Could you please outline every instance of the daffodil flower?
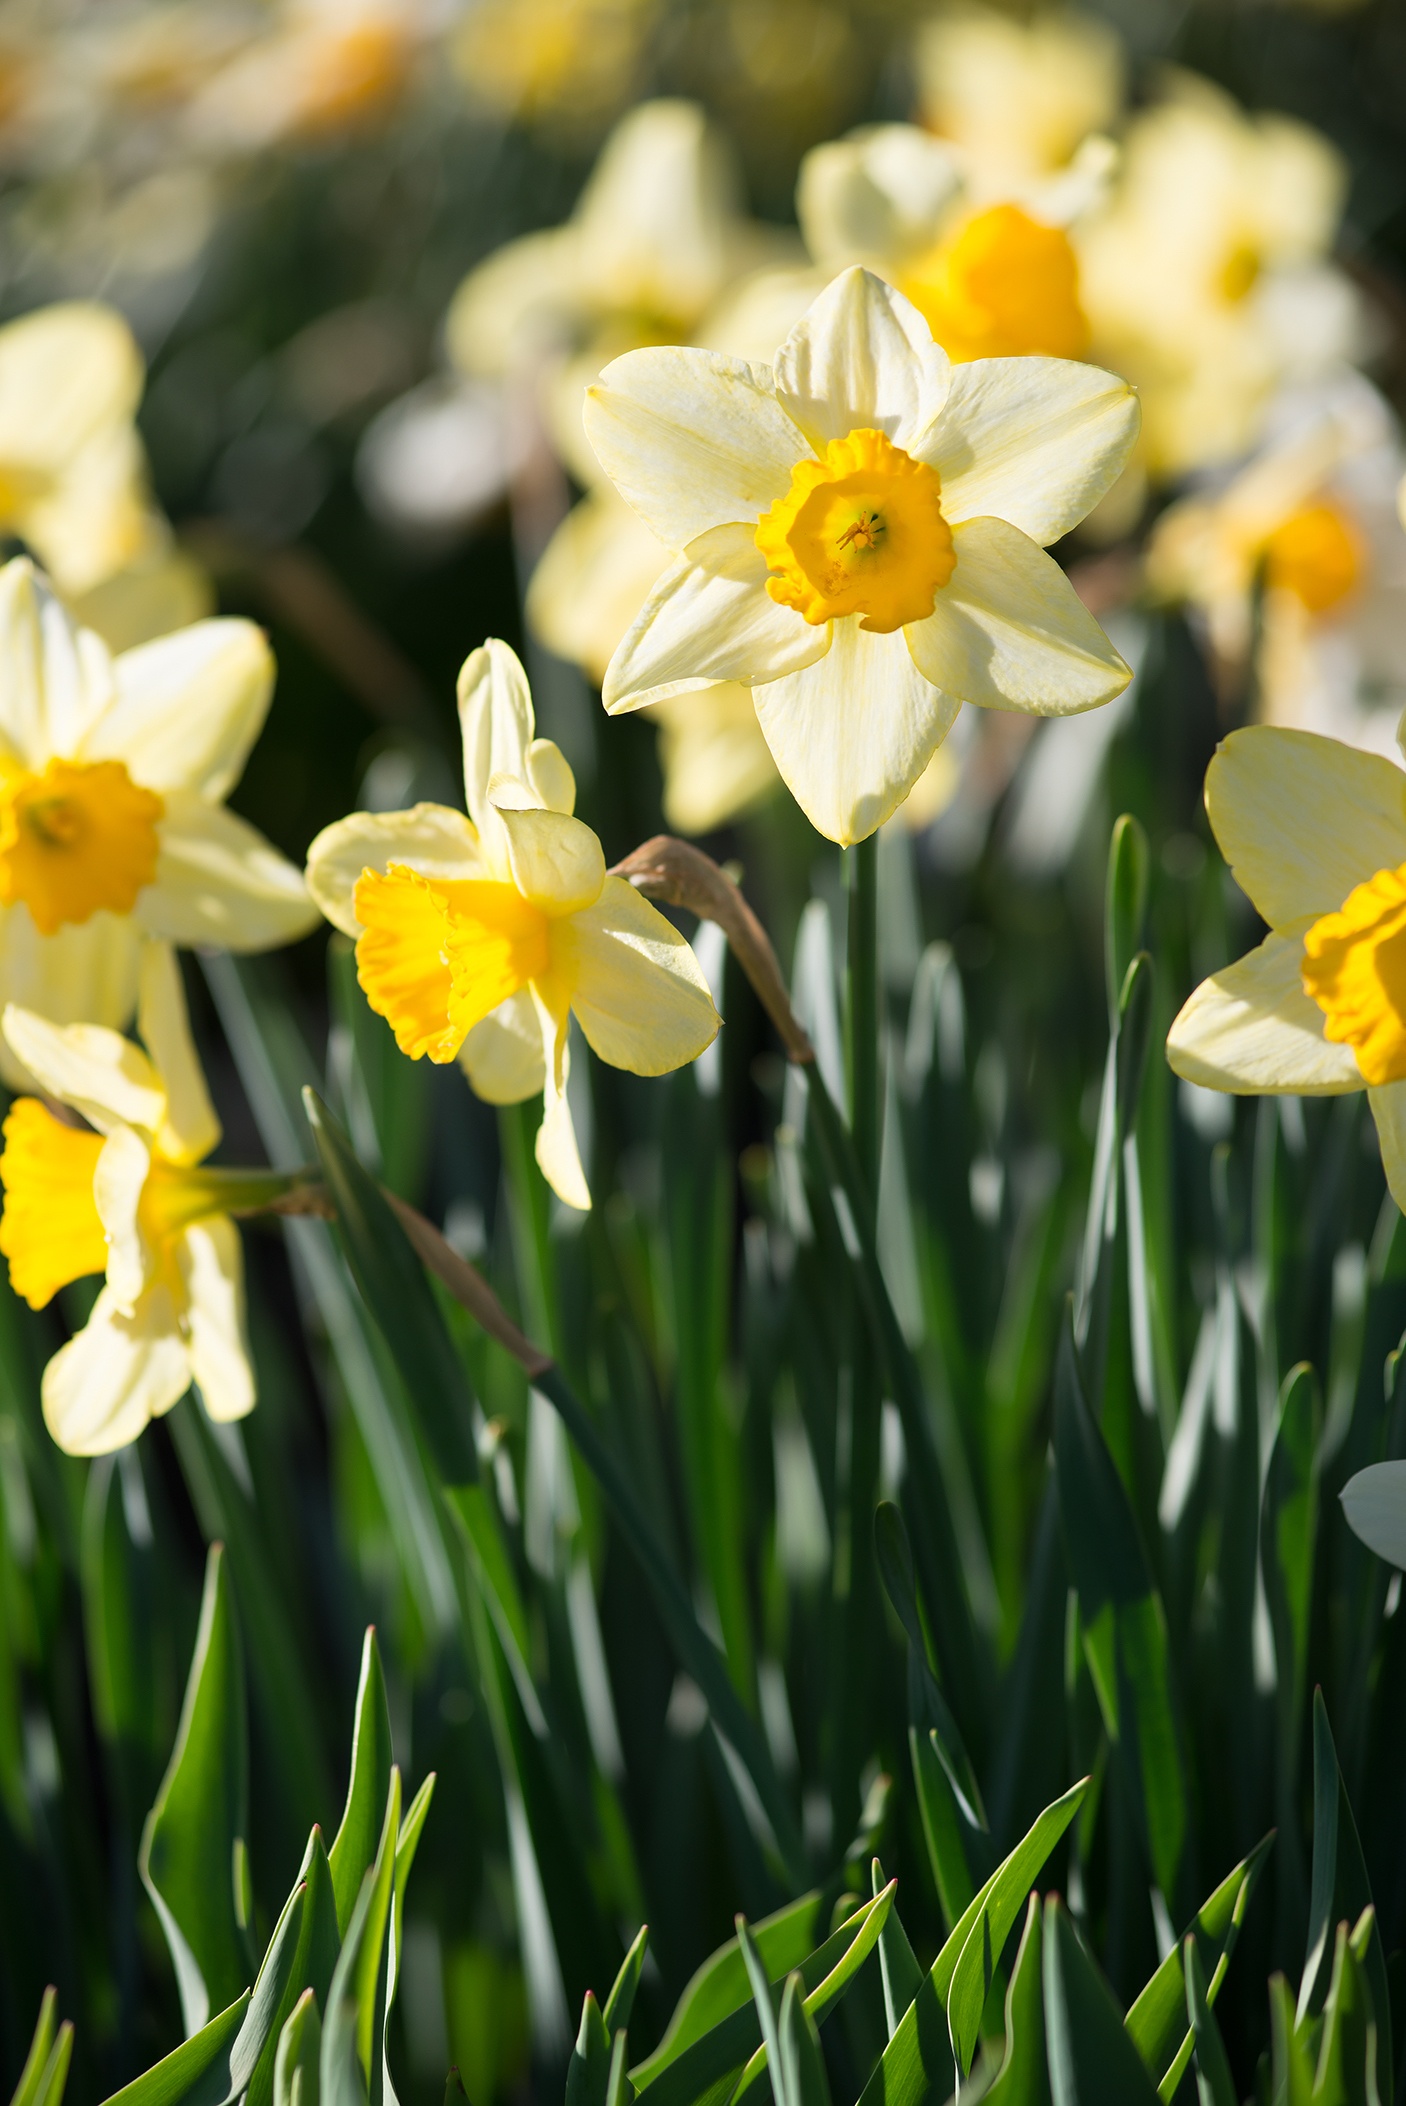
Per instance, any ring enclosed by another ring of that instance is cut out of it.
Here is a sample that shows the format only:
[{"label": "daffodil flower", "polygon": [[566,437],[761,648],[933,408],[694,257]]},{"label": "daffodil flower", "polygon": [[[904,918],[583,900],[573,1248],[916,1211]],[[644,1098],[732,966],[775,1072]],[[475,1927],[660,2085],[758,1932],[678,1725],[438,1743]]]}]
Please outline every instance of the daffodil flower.
[{"label": "daffodil flower", "polygon": [[1168,1034],[1167,1053],[1174,1072],[1197,1085],[1240,1094],[1337,1095],[1366,1088],[1379,1133],[1388,1183],[1398,1205],[1406,1205],[1406,773],[1392,761],[1314,734],[1256,725],[1231,734],[1213,757],[1205,785],[1211,827],[1236,879],[1271,928],[1258,948],[1204,981],[1186,1002]]},{"label": "daffodil flower", "polygon": [[475,1091],[489,1103],[506,1104],[545,1095],[535,1154],[544,1174],[563,1202],[583,1210],[591,1204],[566,1097],[569,1019],[574,1014],[590,1047],[607,1063],[643,1075],[662,1075],[696,1058],[715,1037],[719,1021],[706,981],[686,940],[624,880],[607,874],[599,839],[575,816],[572,770],[553,742],[536,738],[531,698],[521,665],[507,645],[493,639],[467,659],[458,681],[468,815],[428,802],[401,813],[353,815],[323,830],[308,852],[308,887],[330,921],[357,941],[358,978],[372,1008],[388,1021],[404,1054],[442,1064],[458,1059]]},{"label": "daffodil flower", "polygon": [[1124,55],[1116,31],[1091,16],[1062,9],[1041,11],[1026,23],[986,6],[941,11],[925,22],[915,45],[919,100],[924,123],[954,146],[969,182],[985,197],[1065,168],[1089,135],[1104,131],[1118,116],[1123,94]]},{"label": "daffodil flower", "polygon": [[980,360],[954,368],[908,300],[858,266],[837,277],[792,331],[769,368],[690,349],[639,349],[614,362],[587,396],[587,434],[616,486],[675,556],[612,659],[603,694],[614,713],[729,679],[751,686],[760,724],[783,778],[817,829],[845,845],[871,834],[908,795],[965,702],[1043,714],[1070,714],[1111,700],[1131,673],[1043,547],[1079,521],[1116,478],[1138,429],[1134,394],[1111,374],[1061,359]]},{"label": "daffodil flower", "polygon": [[[207,620],[113,658],[95,634],[79,629],[26,558],[0,568],[0,1001],[15,1001],[56,1021],[124,1026],[133,1011],[142,938],[243,950],[271,948],[303,935],[317,918],[298,872],[250,826],[223,808],[266,714],[274,673],[263,633],[245,620]],[[0,1072],[15,1087],[28,1080],[8,1041],[0,1046]]]},{"label": "daffodil flower", "polygon": [[231,1212],[264,1204],[289,1181],[274,1173],[226,1171],[203,1165],[221,1134],[191,1039],[175,954],[165,945],[149,944],[143,953],[138,1027],[146,1050],[110,1030],[84,1023],[63,1028],[11,1003],[3,1013],[3,1033],[14,1062],[36,1078],[46,1096],[79,1112],[88,1126],[65,1123],[35,1096],[18,1097],[3,1124],[1,1245],[14,1290],[38,1310],[62,1287],[96,1272],[107,1276],[86,1325],[50,1360],[41,1382],[44,1418],[57,1444],[72,1454],[106,1453],[135,1439],[149,1419],[170,1410],[194,1380],[213,1419],[234,1420],[252,1409],[256,1391],[245,1334],[242,1251]]},{"label": "daffodil flower", "polygon": [[158,530],[147,493],[144,456],[134,422],[143,387],[143,361],[130,329],[119,313],[101,304],[74,301],[42,308],[0,328],[0,532],[16,535],[33,550],[64,592],[83,593],[134,561]]}]

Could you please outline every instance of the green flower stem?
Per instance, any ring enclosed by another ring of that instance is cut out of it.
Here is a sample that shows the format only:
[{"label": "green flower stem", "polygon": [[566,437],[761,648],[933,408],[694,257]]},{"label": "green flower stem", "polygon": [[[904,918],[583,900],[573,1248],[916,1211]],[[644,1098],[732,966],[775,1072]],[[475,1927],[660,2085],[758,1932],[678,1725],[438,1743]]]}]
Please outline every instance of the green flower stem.
[{"label": "green flower stem", "polygon": [[245,1217],[265,1213],[330,1215],[333,1210],[317,1166],[304,1166],[288,1171],[201,1166],[182,1175],[182,1194],[189,1193],[192,1207],[199,1206],[192,1219],[218,1214]]},{"label": "green flower stem", "polygon": [[845,1024],[850,1126],[860,1173],[872,1205],[877,1199],[881,1125],[880,1110],[880,1023],[878,953],[878,834],[872,834],[845,854],[845,871],[848,894],[848,961]]}]

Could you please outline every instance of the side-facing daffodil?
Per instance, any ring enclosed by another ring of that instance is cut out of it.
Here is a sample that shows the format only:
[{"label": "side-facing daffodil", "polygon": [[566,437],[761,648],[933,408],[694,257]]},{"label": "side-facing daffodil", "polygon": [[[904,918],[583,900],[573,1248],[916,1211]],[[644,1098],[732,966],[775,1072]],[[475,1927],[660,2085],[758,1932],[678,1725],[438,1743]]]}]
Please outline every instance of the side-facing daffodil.
[{"label": "side-facing daffodil", "polygon": [[192,1044],[176,958],[168,946],[148,943],[143,952],[138,1027],[145,1049],[114,1032],[88,1023],[63,1028],[11,1003],[3,1013],[3,1032],[14,1064],[35,1077],[46,1096],[82,1115],[85,1126],[63,1121],[35,1096],[19,1096],[4,1121],[0,1176],[5,1194],[0,1243],[15,1291],[39,1310],[63,1287],[94,1273],[107,1275],[87,1323],[49,1362],[41,1382],[44,1418],[57,1444],[72,1454],[108,1453],[136,1438],[149,1419],[170,1410],[195,1380],[211,1418],[227,1422],[248,1413],[256,1399],[245,1330],[242,1250],[231,1210],[248,1211],[287,1190],[288,1178],[271,1173],[229,1171],[203,1164],[222,1133]]},{"label": "side-facing daffodil", "polygon": [[[300,875],[252,826],[223,808],[266,715],[273,682],[273,660],[263,633],[246,620],[207,620],[113,658],[95,634],[79,628],[26,558],[0,568],[0,1002],[15,1001],[58,1023],[97,1023],[121,1029],[133,1013],[141,938],[250,951],[280,946],[306,933],[317,917]],[[15,1087],[28,1080],[8,1041],[0,1046],[0,1072]]]},{"label": "side-facing daffodil", "polygon": [[686,940],[622,878],[608,875],[597,835],[573,816],[576,783],[556,744],[537,738],[527,679],[514,653],[496,638],[469,656],[458,688],[468,814],[425,802],[401,813],[357,813],[323,830],[309,849],[308,886],[330,922],[357,941],[358,978],[372,1008],[389,1022],[402,1052],[443,1064],[458,1059],[475,1091],[489,1103],[510,1104],[544,1093],[544,1115],[535,1146],[539,1166],[563,1202],[581,1209],[591,1205],[566,1098],[569,1022],[574,1014],[591,1049],[607,1063],[643,1075],[662,1075],[696,1058],[713,1040],[720,1022],[704,976]]},{"label": "side-facing daffodil", "polygon": [[1392,761],[1314,734],[1256,725],[1230,734],[1213,757],[1206,779],[1206,806],[1215,835],[1236,879],[1271,929],[1258,948],[1204,981],[1188,999],[1168,1034],[1168,1058],[1175,1072],[1196,1085],[1239,1094],[1335,1095],[1365,1089],[1377,1124],[1388,1183],[1398,1205],[1406,1205],[1406,772]]},{"label": "side-facing daffodil", "polygon": [[613,714],[731,679],[751,686],[760,724],[784,780],[819,831],[845,845],[870,835],[908,795],[965,702],[1042,714],[1070,714],[1108,701],[1128,683],[1129,670],[1044,548],[1084,516],[1117,477],[1137,432],[1138,407],[1130,388],[1110,374],[1065,359],[980,359],[954,368],[910,301],[858,266],[836,278],[791,332],[770,368],[688,348],[641,348],[614,362],[587,395],[587,434],[617,488],[675,555],[609,665],[603,699]]}]

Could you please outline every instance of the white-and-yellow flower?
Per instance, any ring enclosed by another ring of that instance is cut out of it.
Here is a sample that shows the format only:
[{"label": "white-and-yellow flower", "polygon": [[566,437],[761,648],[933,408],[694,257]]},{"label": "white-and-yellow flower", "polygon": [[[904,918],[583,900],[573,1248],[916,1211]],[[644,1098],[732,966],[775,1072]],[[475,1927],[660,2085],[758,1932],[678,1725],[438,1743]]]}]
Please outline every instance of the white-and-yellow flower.
[{"label": "white-and-yellow flower", "polygon": [[607,874],[599,839],[574,815],[575,785],[570,767],[553,742],[536,738],[531,698],[521,665],[507,645],[492,639],[468,658],[458,680],[468,818],[452,808],[423,803],[406,812],[352,815],[322,831],[308,852],[308,887],[330,921],[357,941],[358,978],[372,1008],[387,1019],[404,1054],[443,1064],[458,1058],[474,1090],[489,1103],[510,1104],[544,1093],[544,1116],[536,1141],[537,1162],[561,1199],[579,1209],[591,1205],[566,1098],[569,1023],[574,1014],[591,1049],[607,1063],[643,1075],[662,1075],[696,1058],[715,1037],[720,1022],[705,979],[685,938],[624,880]]},{"label": "white-and-yellow flower", "polygon": [[1352,352],[1361,328],[1358,302],[1346,278],[1328,262],[1347,182],[1342,159],[1320,134],[1286,117],[1247,115],[1211,84],[1183,74],[1169,99],[1133,119],[1126,135],[1119,186],[1110,207],[1078,234],[1081,287],[1097,353],[1136,384],[1143,398],[1145,455],[1150,473],[1164,478],[1241,456],[1257,442],[1268,403],[1283,381],[1330,368]]},{"label": "white-and-yellow flower", "polygon": [[[307,932],[317,917],[299,874],[256,830],[223,807],[268,711],[274,668],[266,638],[247,620],[208,620],[113,658],[97,636],[79,628],[26,558],[0,568],[0,1002],[17,1002],[57,1023],[98,1023],[121,1029],[133,1013],[142,937],[240,950],[275,948]],[[14,1087],[27,1085],[8,1043],[0,1046],[0,1072]]]},{"label": "white-and-yellow flower", "polygon": [[114,308],[76,300],[40,309],[0,328],[0,533],[16,536],[32,549],[63,592],[83,593],[143,555],[159,530],[148,493],[144,455],[134,422],[143,389],[144,363],[130,329]]},{"label": "white-and-yellow flower", "polygon": [[1391,760],[1317,735],[1257,725],[1231,734],[1213,757],[1206,779],[1206,804],[1213,831],[1237,881],[1271,929],[1258,948],[1202,983],[1184,1005],[1169,1034],[1167,1054],[1175,1073],[1200,1086],[1241,1094],[1335,1095],[1365,1089],[1377,1124],[1388,1182],[1398,1205],[1406,1205],[1406,772]]},{"label": "white-and-yellow flower", "polygon": [[14,1290],[38,1310],[62,1287],[97,1272],[107,1275],[87,1324],[50,1360],[41,1382],[44,1417],[55,1442],[72,1454],[108,1453],[136,1438],[149,1419],[170,1410],[194,1380],[213,1419],[235,1420],[253,1408],[256,1390],[245,1333],[242,1249],[229,1209],[258,1203],[269,1177],[202,1167],[221,1134],[191,1038],[177,963],[168,945],[148,944],[143,953],[138,1026],[145,1049],[99,1025],[60,1027],[12,1003],[3,1010],[3,1033],[13,1064],[35,1077],[46,1096],[81,1114],[87,1127],[62,1122],[38,1097],[18,1097],[3,1124],[1,1245]]},{"label": "white-and-yellow flower", "polygon": [[1185,601],[1201,621],[1214,657],[1229,683],[1243,678],[1253,648],[1255,711],[1263,722],[1324,733],[1394,755],[1396,727],[1406,701],[1406,542],[1394,499],[1402,465],[1400,443],[1389,407],[1365,379],[1352,373],[1286,406],[1281,429],[1221,488],[1181,499],[1161,514],[1148,549],[1148,580],[1162,597]]},{"label": "white-and-yellow flower", "polygon": [[916,52],[921,113],[926,124],[954,145],[969,183],[981,198],[997,195],[1067,168],[1089,135],[1103,132],[1116,121],[1123,98],[1124,59],[1118,36],[1105,22],[1068,10],[1041,13],[1024,23],[984,6],[953,7],[932,17],[919,35]]},{"label": "white-and-yellow flower", "polygon": [[1137,431],[1137,399],[1115,376],[1066,360],[1030,358],[951,364],[910,302],[867,271],[849,269],[817,299],[767,368],[695,349],[639,349],[614,362],[587,396],[587,433],[612,481],[675,556],[613,657],[603,691],[614,713],[727,680],[749,684],[763,732],[783,778],[817,829],[844,844],[868,836],[897,808],[929,763],[962,703],[1062,715],[1107,702],[1131,675],[1044,548],[1086,514],[1118,474]]},{"label": "white-and-yellow flower", "polygon": [[563,225],[512,241],[474,269],[459,287],[446,320],[446,343],[453,363],[471,376],[493,379],[535,368],[547,381],[547,413],[554,442],[581,481],[596,479],[595,464],[581,437],[580,406],[584,388],[610,359],[634,345],[689,340],[722,290],[740,275],[787,251],[786,240],[744,217],[727,146],[695,103],[667,98],[638,105],[615,127],[570,219]]}]

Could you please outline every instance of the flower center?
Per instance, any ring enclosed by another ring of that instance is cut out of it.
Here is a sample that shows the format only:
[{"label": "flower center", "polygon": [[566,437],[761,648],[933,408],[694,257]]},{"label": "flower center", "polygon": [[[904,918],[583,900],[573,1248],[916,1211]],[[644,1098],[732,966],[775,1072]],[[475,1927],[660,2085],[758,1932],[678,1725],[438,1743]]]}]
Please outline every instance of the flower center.
[{"label": "flower center", "polygon": [[1080,304],[1077,259],[1064,231],[1035,219],[1014,204],[1001,204],[975,215],[921,258],[900,280],[900,288],[922,312],[936,340],[956,363],[982,357],[1039,354],[1077,358],[1087,350],[1088,326]]},{"label": "flower center", "polygon": [[403,865],[391,865],[384,876],[367,868],[355,888],[354,910],[364,929],[357,943],[358,978],[371,1007],[390,1023],[400,1049],[411,1058],[427,1056],[439,1065],[454,1059],[470,1029],[531,980],[543,976],[549,964],[549,918],[519,894],[512,884],[486,880],[448,881],[428,879]]},{"label": "flower center", "polygon": [[1311,614],[1325,614],[1348,598],[1360,583],[1369,561],[1363,538],[1355,523],[1332,503],[1319,501],[1304,506],[1281,523],[1264,543],[1263,556],[1266,585],[1293,594]]},{"label": "flower center", "polygon": [[956,561],[951,531],[941,510],[941,481],[936,471],[903,451],[877,430],[857,429],[828,445],[823,459],[804,459],[793,471],[791,490],[759,519],[754,539],[770,570],[766,591],[778,603],[792,608],[814,625],[857,614],[866,630],[885,634],[931,615],[937,591],[950,580]]},{"label": "flower center", "polygon": [[159,849],[158,824],[165,808],[159,795],[134,784],[120,760],[82,764],[52,758],[40,775],[12,767],[0,782],[0,901],[26,904],[40,934],[53,936],[63,923],[83,923],[98,909],[130,914],[141,890],[155,879]]},{"label": "flower center", "polygon": [[9,1262],[11,1285],[34,1309],[43,1308],[60,1288],[88,1274],[106,1270],[108,1244],[93,1194],[94,1171],[103,1145],[102,1136],[60,1123],[36,1097],[17,1098],[3,1124],[4,1150],[0,1157],[0,1178],[4,1191],[3,1213],[0,1217],[0,1250]]},{"label": "flower center", "polygon": [[1223,261],[1217,280],[1218,289],[1225,300],[1233,304],[1241,302],[1255,286],[1261,272],[1261,258],[1256,246],[1242,240],[1232,247]]},{"label": "flower center", "polygon": [[1303,986],[1325,1015],[1325,1037],[1353,1048],[1362,1077],[1373,1086],[1406,1079],[1406,866],[1380,871],[1352,891],[1339,911],[1322,916],[1304,936]]}]

